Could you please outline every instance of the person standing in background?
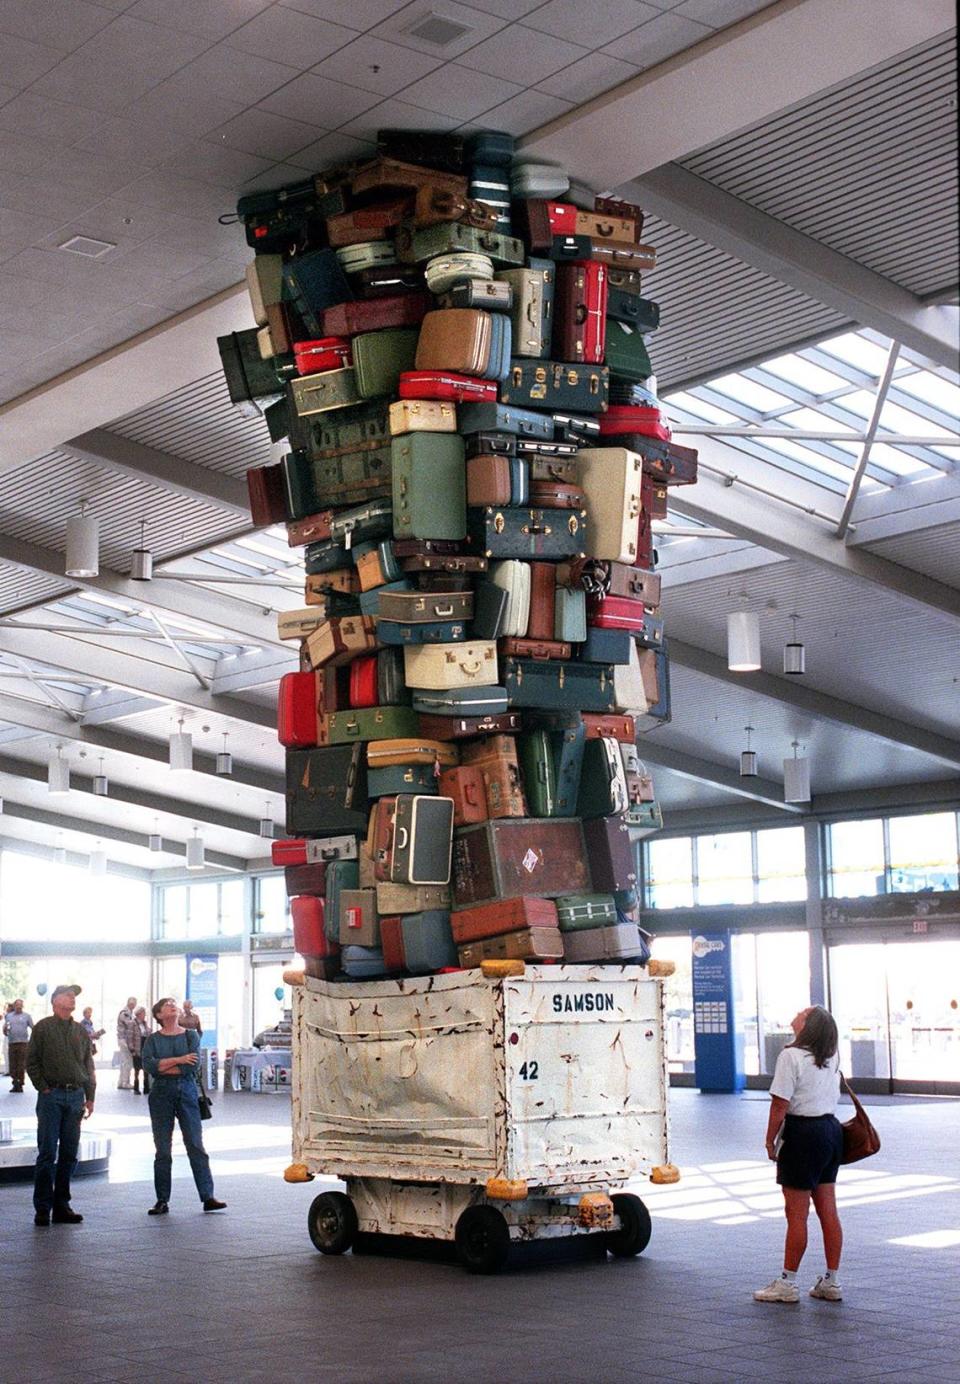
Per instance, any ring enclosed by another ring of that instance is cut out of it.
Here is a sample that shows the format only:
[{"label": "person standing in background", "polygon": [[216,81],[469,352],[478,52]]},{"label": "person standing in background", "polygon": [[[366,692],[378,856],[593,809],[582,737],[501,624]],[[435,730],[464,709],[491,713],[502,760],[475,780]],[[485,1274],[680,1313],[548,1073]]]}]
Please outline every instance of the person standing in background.
[{"label": "person standing in background", "polygon": [[94,1057],[97,1055],[96,1041],[105,1034],[105,1029],[95,1030],[92,1017],[93,1011],[92,1007],[86,1007],[83,1011],[83,1016],[80,1022],[91,1041],[92,1053]]},{"label": "person standing in background", "polygon": [[32,1017],[24,1010],[22,998],[17,998],[7,1012],[3,1027],[3,1031],[8,1040],[8,1051],[9,1073],[11,1077],[11,1093],[22,1093],[24,1088],[25,1066],[28,1047],[33,1025]]},{"label": "person standing in background", "polygon": [[70,1183],[79,1152],[81,1121],[93,1114],[96,1082],[90,1039],[83,1027],[72,1018],[80,986],[62,985],[55,987],[51,999],[53,1014],[39,1021],[33,1029],[26,1060],[26,1071],[37,1091],[38,1149],[34,1182],[35,1226],[46,1227],[53,1223],[76,1224],[84,1218],[70,1206]]},{"label": "person standing in background", "polygon": [[178,1017],[179,1026],[184,1029],[195,1031],[198,1035],[202,1036],[203,1031],[201,1022],[199,1016],[194,1012],[192,1001],[188,999],[184,999],[181,1011]]},{"label": "person standing in background", "polygon": [[142,1055],[143,1046],[151,1031],[150,1026],[147,1021],[145,1007],[141,1006],[136,1009],[134,1016],[137,1030],[135,1051],[133,1053],[133,1062],[134,1078],[133,1089],[136,1094],[140,1094],[140,1077],[142,1071],[143,1085],[143,1094],[148,1096],[150,1088],[150,1078],[148,1072],[143,1068]]},{"label": "person standing in background", "polygon": [[133,1067],[133,1052],[138,1039],[138,1032],[135,1019],[136,997],[130,996],[125,1007],[119,1013],[117,1021],[117,1043],[120,1060],[118,1083],[118,1090],[130,1090]]}]

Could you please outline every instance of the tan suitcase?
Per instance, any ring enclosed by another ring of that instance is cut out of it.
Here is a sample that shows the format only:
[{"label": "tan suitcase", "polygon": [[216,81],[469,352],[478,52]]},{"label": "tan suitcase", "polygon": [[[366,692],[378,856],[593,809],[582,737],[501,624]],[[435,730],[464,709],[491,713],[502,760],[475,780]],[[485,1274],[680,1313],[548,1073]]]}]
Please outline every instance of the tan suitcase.
[{"label": "tan suitcase", "polygon": [[443,370],[477,376],[485,375],[489,362],[492,336],[491,315],[482,309],[442,309],[427,313],[423,320],[418,341],[415,364],[415,370]]},{"label": "tan suitcase", "polygon": [[459,643],[412,646],[404,646],[405,677],[406,685],[414,689],[439,690],[470,686],[497,685],[497,646],[494,640],[476,640]]},{"label": "tan suitcase", "polygon": [[348,663],[360,655],[376,648],[377,644],[374,621],[368,618],[351,616],[327,619],[316,631],[306,636],[306,650],[312,669]]},{"label": "tan suitcase", "polygon": [[304,639],[313,634],[325,624],[328,618],[322,606],[314,604],[306,607],[279,613],[277,617],[278,638],[282,640],[297,640]]},{"label": "tan suitcase", "polygon": [[459,955],[461,966],[466,968],[477,967],[485,960],[504,959],[561,959],[564,954],[564,940],[558,928],[531,927],[481,940],[459,947]]},{"label": "tan suitcase", "polygon": [[451,889],[449,885],[414,885],[399,883],[376,881],[377,911],[382,916],[412,913],[435,909],[449,909],[451,901]]},{"label": "tan suitcase", "polygon": [[590,520],[586,542],[587,556],[632,565],[637,556],[641,507],[642,457],[622,447],[582,448],[578,453],[580,472],[579,483],[585,494]]},{"label": "tan suitcase", "polygon": [[457,432],[456,408],[452,402],[427,400],[401,399],[391,403],[389,411],[389,423],[391,436],[412,432]]},{"label": "tan suitcase", "polygon": [[462,748],[461,757],[464,765],[478,769],[482,773],[486,805],[486,815],[492,819],[527,816],[527,806],[523,791],[515,739],[512,735],[496,734],[483,739],[466,742]]}]

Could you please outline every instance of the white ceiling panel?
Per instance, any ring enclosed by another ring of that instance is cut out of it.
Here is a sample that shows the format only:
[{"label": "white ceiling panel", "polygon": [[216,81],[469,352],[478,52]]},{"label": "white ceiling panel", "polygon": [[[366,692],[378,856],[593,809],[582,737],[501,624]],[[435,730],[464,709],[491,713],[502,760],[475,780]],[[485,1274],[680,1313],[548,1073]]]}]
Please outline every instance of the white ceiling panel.
[{"label": "white ceiling panel", "polygon": [[960,523],[952,523],[918,533],[902,535],[868,545],[869,551],[942,582],[960,588]]},{"label": "white ceiling panel", "polygon": [[135,413],[110,423],[108,429],[134,441],[166,451],[202,466],[238,476],[253,466],[266,465],[278,458],[279,449],[272,445],[263,418],[245,418],[231,405],[224,378],[218,372]]}]

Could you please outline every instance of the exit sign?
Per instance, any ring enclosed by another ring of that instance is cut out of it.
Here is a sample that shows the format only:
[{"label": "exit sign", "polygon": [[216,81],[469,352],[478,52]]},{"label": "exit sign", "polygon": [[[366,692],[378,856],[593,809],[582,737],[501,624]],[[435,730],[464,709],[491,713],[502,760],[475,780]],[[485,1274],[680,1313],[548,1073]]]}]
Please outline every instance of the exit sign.
[{"label": "exit sign", "polygon": [[919,918],[914,918],[912,924],[912,930],[914,934],[926,934],[928,931],[928,920],[924,917]]}]

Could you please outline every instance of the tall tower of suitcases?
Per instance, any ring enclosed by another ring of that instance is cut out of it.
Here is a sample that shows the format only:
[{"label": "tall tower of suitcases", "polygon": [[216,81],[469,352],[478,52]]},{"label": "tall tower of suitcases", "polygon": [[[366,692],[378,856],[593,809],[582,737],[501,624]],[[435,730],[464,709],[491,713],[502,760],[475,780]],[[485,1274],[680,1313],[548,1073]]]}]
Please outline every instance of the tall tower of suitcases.
[{"label": "tall tower of suitcases", "polygon": [[285,867],[297,948],[315,978],[424,974],[492,959],[619,963],[648,955],[639,925],[635,843],[663,824],[637,744],[644,729],[670,717],[669,668],[650,520],[666,515],[669,486],[696,481],[697,453],[674,444],[653,390],[646,337],[659,323],[658,305],[642,296],[642,274],[656,263],[639,207],[571,190],[565,170],[517,158],[512,137],[495,132],[459,135],[384,130],[374,159],[241,200],[237,210],[255,257],[246,274],[257,326],[219,341],[231,399],[290,447],[281,464],[247,473],[254,521],[286,524],[291,546],[305,549],[305,607],[279,616],[279,636],[299,643],[301,670],[282,679],[277,728],[286,752],[287,839],[273,843],[273,861]]}]

